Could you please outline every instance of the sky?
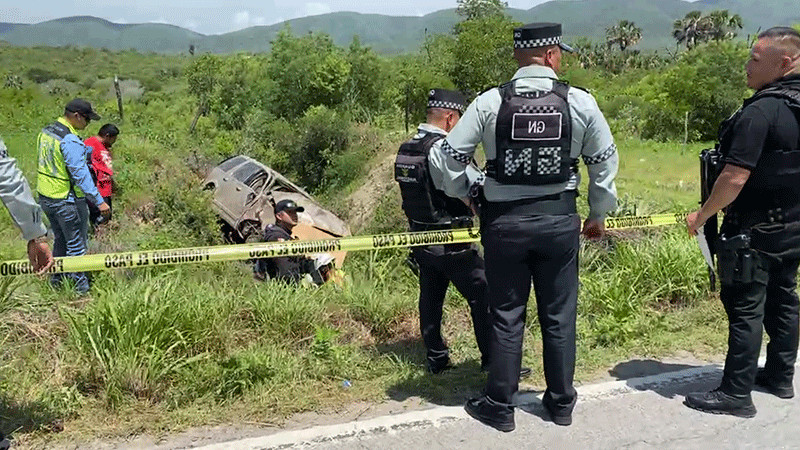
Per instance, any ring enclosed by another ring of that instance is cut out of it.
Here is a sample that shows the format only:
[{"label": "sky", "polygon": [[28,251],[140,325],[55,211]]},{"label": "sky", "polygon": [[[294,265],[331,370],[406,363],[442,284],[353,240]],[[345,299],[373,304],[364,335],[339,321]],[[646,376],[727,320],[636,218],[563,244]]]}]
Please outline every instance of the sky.
[{"label": "sky", "polygon": [[[269,25],[294,18],[340,11],[350,11],[391,15],[420,16],[442,9],[453,8],[457,5],[456,0],[402,0],[398,1],[374,0],[79,0],[37,0],[29,3],[17,0],[0,0],[0,22],[25,23],[35,23],[68,16],[87,15],[99,17],[117,23],[133,23],[152,22],[172,24],[204,34],[219,34],[259,25]],[[548,0],[506,0],[510,7],[528,9]]]}]

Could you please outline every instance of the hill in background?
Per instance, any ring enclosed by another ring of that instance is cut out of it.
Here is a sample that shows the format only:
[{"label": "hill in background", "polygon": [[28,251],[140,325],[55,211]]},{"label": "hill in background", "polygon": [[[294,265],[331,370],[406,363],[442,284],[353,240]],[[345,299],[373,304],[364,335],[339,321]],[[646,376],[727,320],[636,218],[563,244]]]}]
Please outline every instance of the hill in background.
[{"label": "hill in background", "polygon": [[[116,50],[133,49],[143,52],[177,53],[186,51],[194,44],[198,52],[227,53],[240,51],[255,52],[268,51],[272,40],[280,29],[289,24],[295,33],[303,34],[313,30],[328,33],[337,45],[347,45],[356,34],[363,44],[370,46],[380,53],[393,54],[416,51],[424,40],[426,34],[449,33],[459,19],[453,8],[418,17],[403,17],[341,12],[295,19],[269,26],[259,26],[220,35],[204,35],[169,24],[119,24],[88,16],[69,17],[35,24],[0,23],[0,40],[19,46],[84,46]],[[642,49],[656,49],[673,48],[675,44],[671,36],[672,23],[692,10],[727,9],[742,16],[745,24],[742,37],[778,24],[788,25],[800,22],[800,11],[795,0],[703,0],[693,3],[677,0],[557,0],[542,4],[528,10],[509,9],[508,13],[519,22],[551,21],[563,23],[567,40],[582,36],[602,41],[606,28],[623,19],[631,20],[643,29],[643,40],[638,46]]]}]

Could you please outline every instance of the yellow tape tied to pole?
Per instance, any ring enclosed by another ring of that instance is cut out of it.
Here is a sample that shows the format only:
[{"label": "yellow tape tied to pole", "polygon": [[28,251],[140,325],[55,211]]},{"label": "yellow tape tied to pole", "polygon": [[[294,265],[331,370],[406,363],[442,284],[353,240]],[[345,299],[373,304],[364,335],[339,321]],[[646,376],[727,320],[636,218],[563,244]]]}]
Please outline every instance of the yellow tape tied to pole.
[{"label": "yellow tape tied to pole", "polygon": [[[114,269],[130,269],[182,264],[192,264],[314,254],[347,251],[359,251],[446,244],[469,243],[480,241],[480,235],[478,229],[468,228],[464,229],[357,236],[318,240],[270,242],[236,245],[200,247],[146,251],[138,251],[56,258],[53,266],[48,273],[61,273],[95,271]],[[643,216],[627,216],[606,218],[605,225],[608,230],[652,227],[684,223],[686,213]],[[9,277],[32,274],[34,269],[26,259],[0,262],[0,277]]]}]

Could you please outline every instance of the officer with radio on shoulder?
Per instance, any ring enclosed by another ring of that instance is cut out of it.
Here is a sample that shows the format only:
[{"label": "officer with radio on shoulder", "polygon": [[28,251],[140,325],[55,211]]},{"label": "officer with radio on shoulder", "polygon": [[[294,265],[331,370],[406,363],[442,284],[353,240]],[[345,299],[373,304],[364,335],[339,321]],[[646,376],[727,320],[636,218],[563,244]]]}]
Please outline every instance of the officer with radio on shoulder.
[{"label": "officer with radio on shoulder", "polygon": [[[400,187],[403,209],[408,219],[411,232],[449,229],[472,225],[473,209],[470,190],[478,189],[484,175],[472,164],[458,181],[457,198],[451,198],[441,191],[442,177],[442,157],[439,153],[431,152],[431,148],[440,146],[443,139],[457,122],[467,103],[463,93],[442,89],[431,89],[428,99],[426,123],[419,125],[417,134],[400,147],[395,164],[395,178]],[[475,335],[482,358],[482,368],[487,370],[489,362],[489,331],[484,262],[473,244],[449,244],[412,247],[412,255],[419,267],[420,291],[419,303],[420,329],[427,351],[427,368],[430,373],[437,374],[451,367],[448,347],[441,335],[443,304],[448,286],[452,282],[469,303]]]},{"label": "officer with radio on shoulder", "polygon": [[[460,92],[442,89],[433,89],[429,92],[426,113],[426,123],[420,124],[416,135],[401,146],[395,164],[395,178],[400,187],[403,210],[408,218],[410,231],[430,231],[473,226],[472,219],[479,206],[476,201],[485,176],[473,162],[459,179],[452,183],[456,198],[451,198],[441,190],[446,156],[431,149],[438,149],[447,133],[458,121],[467,103],[465,96]],[[475,245],[464,244],[413,246],[412,256],[417,265],[420,282],[419,310],[420,314],[420,330],[427,350],[426,365],[429,372],[436,374],[453,367],[450,363],[449,350],[441,335],[443,305],[448,286],[451,282],[465,298],[470,308],[474,332],[481,355],[481,371],[488,371],[490,364],[490,331],[486,298],[486,283],[484,262]],[[520,368],[519,377],[526,377],[532,372],[529,368]]]},{"label": "officer with radio on shoulder", "polygon": [[[750,58],[745,67],[748,86],[756,91],[733,116],[724,122],[720,128],[718,149],[721,168],[716,179],[709,177],[710,194],[699,210],[687,216],[688,232],[693,235],[711,218],[727,207],[716,248],[721,289],[720,296],[729,320],[728,351],[720,387],[709,392],[689,394],[684,401],[687,406],[704,412],[749,417],[756,415],[750,391],[757,386],[781,398],[793,398],[793,378],[798,346],[798,301],[796,280],[800,256],[800,33],[789,27],[775,27],[761,33],[751,51]],[[757,367],[762,338],[762,325],[769,337],[765,367],[761,370]]]},{"label": "officer with radio on shoulder", "polygon": [[481,235],[485,256],[490,318],[492,327],[491,362],[485,395],[468,401],[464,408],[472,417],[501,431],[511,431],[515,428],[514,413],[527,306],[532,281],[542,330],[544,371],[547,387],[542,401],[554,423],[569,426],[577,396],[573,383],[575,366],[579,236],[582,227],[575,204],[579,185],[578,158],[582,157],[589,174],[588,196],[590,211],[582,232],[591,238],[603,235],[605,215],[616,208],[616,191],[614,181],[618,164],[617,150],[609,127],[594,98],[588,93],[558,80],[562,52],[573,50],[562,42],[561,24],[535,23],[515,29],[513,34],[514,56],[520,66],[512,81],[482,93],[469,105],[462,118],[436,150],[445,161],[443,189],[449,195],[457,195],[460,181],[468,170],[478,144],[482,142],[487,161],[484,193],[487,203],[481,209]]}]

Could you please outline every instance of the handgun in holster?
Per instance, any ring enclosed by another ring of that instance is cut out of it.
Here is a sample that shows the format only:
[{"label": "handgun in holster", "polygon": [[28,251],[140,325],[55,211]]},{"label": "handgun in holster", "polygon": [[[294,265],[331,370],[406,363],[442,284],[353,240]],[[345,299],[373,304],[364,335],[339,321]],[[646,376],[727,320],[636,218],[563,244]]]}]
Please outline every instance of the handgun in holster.
[{"label": "handgun in holster", "polygon": [[724,286],[736,284],[748,284],[754,282],[766,283],[766,271],[762,266],[762,261],[757,251],[751,248],[749,235],[744,233],[728,237],[724,235],[720,236],[717,249],[718,261],[718,268],[720,284]]}]

